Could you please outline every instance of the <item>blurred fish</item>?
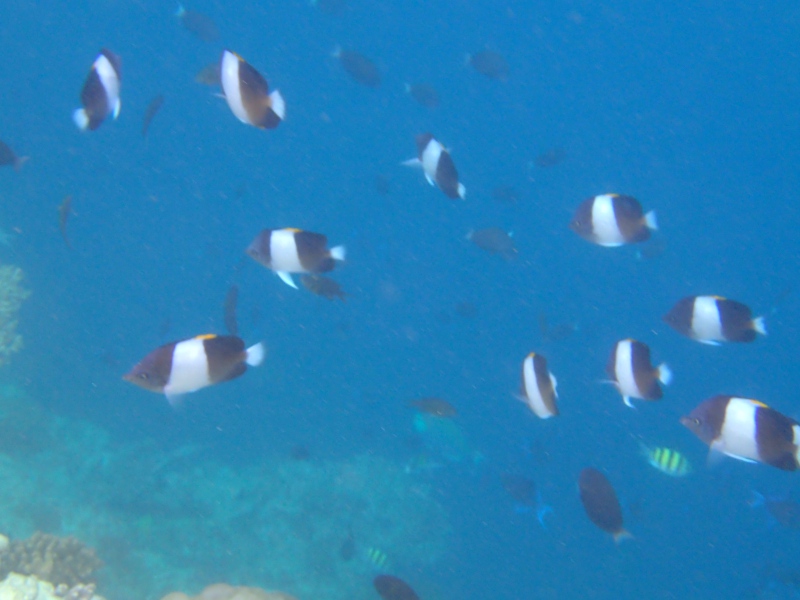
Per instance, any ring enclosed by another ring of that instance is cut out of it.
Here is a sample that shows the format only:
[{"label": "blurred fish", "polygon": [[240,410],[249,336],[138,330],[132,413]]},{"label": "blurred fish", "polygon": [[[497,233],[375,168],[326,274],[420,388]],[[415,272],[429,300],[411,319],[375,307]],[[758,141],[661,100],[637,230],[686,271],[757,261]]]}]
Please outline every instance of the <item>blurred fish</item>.
[{"label": "blurred fish", "polygon": [[431,186],[436,186],[448,197],[452,199],[465,199],[466,189],[459,179],[458,173],[449,152],[431,133],[427,132],[416,136],[418,157],[404,161],[402,165],[422,168],[426,179]]},{"label": "blurred fish", "polygon": [[641,443],[639,444],[643,455],[651,466],[665,474],[674,477],[683,477],[692,473],[692,467],[688,460],[679,452],[670,448],[662,447],[651,448]]},{"label": "blurred fish", "polygon": [[285,118],[286,107],[284,99],[278,90],[271,91],[265,78],[251,65],[240,56],[228,50],[223,50],[220,66],[220,78],[223,94],[233,114],[242,122],[261,129],[275,129]]},{"label": "blurred fish", "polygon": [[619,543],[623,538],[632,537],[624,528],[622,511],[614,488],[605,476],[595,468],[586,468],[581,471],[579,478],[579,486],[580,498],[587,515],[595,525],[613,536],[615,542]]},{"label": "blurred fish", "polygon": [[380,86],[381,82],[381,75],[376,65],[368,58],[362,54],[353,50],[343,49],[338,46],[334,50],[332,56],[338,60],[344,69],[353,80],[366,86],[376,88]]},{"label": "blurred fish", "polygon": [[678,301],[668,313],[663,317],[663,321],[680,334],[705,344],[718,345],[722,342],[735,342],[746,343],[753,342],[759,335],[767,335],[764,317],[753,317],[751,309],[743,303],[718,296],[702,295],[686,297]]},{"label": "blurred fish", "polygon": [[726,395],[717,395],[702,402],[687,416],[681,417],[680,422],[711,448],[709,458],[722,454],[750,463],[759,462],[787,471],[794,471],[800,468],[800,423],[757,400]]},{"label": "blurred fish", "polygon": [[0,140],[0,166],[12,166],[15,170],[19,170],[22,166],[30,158],[26,156],[19,157],[14,152],[7,144]]},{"label": "blurred fish", "polygon": [[513,186],[498,186],[492,190],[491,195],[494,201],[506,204],[516,204],[520,199],[520,194]]},{"label": "blurred fish", "polygon": [[475,69],[479,73],[489,78],[501,81],[506,81],[509,73],[509,65],[503,56],[496,52],[489,50],[485,50],[474,54],[468,54],[466,59],[467,63]]},{"label": "blurred fish", "polygon": [[391,187],[390,180],[388,176],[384,174],[380,174],[375,176],[374,182],[375,188],[378,194],[384,196],[388,195],[391,191]]},{"label": "blurred fish", "polygon": [[604,247],[616,247],[628,244],[643,242],[650,238],[651,232],[658,229],[655,210],[644,214],[640,203],[632,196],[616,194],[602,194],[587,199],[578,206],[569,227],[577,234],[588,241]]},{"label": "blurred fish", "polygon": [[518,252],[513,243],[512,234],[505,231],[497,227],[491,227],[483,229],[470,231],[467,236],[467,239],[483,250],[487,251],[491,254],[497,254],[505,260],[510,261],[517,257]]},{"label": "blurred fish", "polygon": [[307,274],[300,277],[301,284],[308,290],[316,295],[320,296],[329,300],[333,300],[339,298],[342,302],[346,302],[346,294],[335,280],[319,274]]},{"label": "blurred fish", "polygon": [[539,328],[542,338],[545,342],[556,342],[565,339],[574,333],[578,328],[576,324],[570,323],[561,323],[554,326],[550,325],[547,315],[544,313],[540,313],[538,317],[538,322]]},{"label": "blurred fish", "polygon": [[567,155],[565,149],[558,147],[554,147],[538,155],[534,160],[534,163],[541,168],[550,168],[555,166],[564,161]]},{"label": "blurred fish", "polygon": [[71,249],[71,245],[67,235],[67,223],[72,213],[72,195],[67,195],[59,206],[58,208],[59,222],[59,229],[67,247]]},{"label": "blurred fish", "polygon": [[144,114],[142,130],[142,136],[146,137],[151,122],[162,106],[164,101],[164,96],[160,94],[151,100]]},{"label": "blurred fish", "polygon": [[214,21],[208,16],[202,13],[186,9],[180,4],[175,14],[185,29],[201,40],[208,43],[213,42],[219,39],[219,31]]},{"label": "blurred fish", "polygon": [[120,90],[121,86],[121,62],[120,57],[104,47],[96,58],[92,65],[81,92],[81,102],[83,107],[73,111],[73,119],[77,127],[82,130],[96,130],[110,114],[114,119],[118,118],[121,108]]},{"label": "blurred fish", "polygon": [[203,85],[212,86],[217,86],[221,85],[220,72],[220,61],[216,61],[207,65],[197,72],[194,77],[195,82]]},{"label": "blurred fish", "polygon": [[346,0],[311,0],[310,4],[325,13],[335,16],[341,16],[348,8]]},{"label": "blurred fish", "polygon": [[505,490],[517,504],[515,510],[520,513],[524,513],[529,512],[532,508],[536,510],[537,519],[543,528],[546,528],[544,518],[548,513],[552,512],[552,507],[543,503],[541,493],[536,484],[533,480],[527,477],[508,473],[503,473],[501,476],[502,485]]},{"label": "blurred fish", "polygon": [[626,406],[633,408],[632,399],[636,399],[652,401],[660,400],[663,396],[663,390],[659,384],[668,385],[672,379],[672,373],[666,363],[662,363],[657,367],[652,367],[649,347],[644,343],[631,339],[617,341],[611,353],[606,368],[606,373],[621,395]]},{"label": "blurred fish", "polygon": [[413,428],[432,462],[443,462],[451,464],[470,463],[476,465],[485,461],[482,453],[473,448],[463,428],[454,419],[445,419],[419,412],[415,412],[413,420]]},{"label": "blurred fish", "polygon": [[474,303],[467,301],[463,301],[456,304],[455,309],[456,314],[462,318],[471,319],[476,317],[478,313],[477,307]]},{"label": "blurred fish", "polygon": [[229,334],[234,336],[238,335],[237,307],[238,303],[239,288],[236,284],[232,284],[227,292],[224,303],[224,320],[226,328]]},{"label": "blurred fish", "polygon": [[260,342],[246,349],[243,340],[235,336],[222,336],[207,334],[166,344],[149,353],[122,378],[146,390],[164,394],[171,405],[176,407],[184,394],[194,392],[209,386],[234,379],[244,374],[248,366],[257,366],[262,363],[265,355],[264,345]]},{"label": "blurred fish", "polygon": [[418,103],[424,107],[432,109],[438,107],[440,100],[437,90],[432,86],[424,83],[414,84],[405,83],[405,91]]},{"label": "blurred fish", "polygon": [[341,559],[346,562],[352,560],[355,556],[357,552],[357,545],[351,528],[349,528],[347,536],[340,547],[339,554]]},{"label": "blurred fish", "polygon": [[751,508],[759,508],[763,507],[779,524],[789,529],[800,529],[800,503],[790,499],[778,497],[767,497],[753,490],[752,497],[748,503]]},{"label": "blurred fish", "polygon": [[457,415],[457,410],[452,404],[445,400],[437,397],[426,397],[409,401],[409,405],[415,408],[421,412],[429,415],[441,418],[451,418]]},{"label": "blurred fish", "polygon": [[290,228],[281,229],[265,229],[260,232],[246,250],[247,254],[265,267],[274,271],[284,283],[297,290],[297,286],[292,279],[291,273],[308,273],[319,274],[333,270],[336,262],[345,260],[346,252],[344,245],[328,249],[326,235]]},{"label": "blurred fish", "polygon": [[366,549],[366,558],[369,563],[380,571],[388,565],[388,557],[386,553],[379,549],[374,547],[370,547]]},{"label": "blurred fish", "polygon": [[373,583],[376,590],[383,600],[420,600],[415,591],[404,581],[394,576],[388,575],[379,575],[374,578]]}]

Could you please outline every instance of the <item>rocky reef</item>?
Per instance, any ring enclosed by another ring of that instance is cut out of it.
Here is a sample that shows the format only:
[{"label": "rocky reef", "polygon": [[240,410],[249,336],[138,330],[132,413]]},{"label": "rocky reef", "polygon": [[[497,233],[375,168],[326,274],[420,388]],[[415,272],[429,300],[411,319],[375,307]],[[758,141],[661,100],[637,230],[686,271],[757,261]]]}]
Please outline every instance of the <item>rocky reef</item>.
[{"label": "rocky reef", "polygon": [[94,585],[78,585],[70,587],[65,585],[60,585],[56,587],[51,583],[31,575],[24,575],[16,573],[10,573],[0,584],[0,599],[5,600],[106,600],[102,597],[94,595]]},{"label": "rocky reef", "polygon": [[17,333],[18,315],[21,305],[31,292],[23,287],[22,282],[24,275],[21,269],[12,265],[0,265],[0,365],[7,363],[12,355],[21,349],[23,341],[21,335]]},{"label": "rocky reef", "polygon": [[256,587],[238,586],[233,586],[223,583],[218,583],[207,586],[201,593],[196,596],[190,596],[182,592],[173,592],[166,595],[160,600],[298,600],[295,597],[280,591],[271,591]]},{"label": "rocky reef", "polygon": [[10,541],[0,553],[0,577],[5,577],[13,572],[21,575],[34,576],[40,580],[67,586],[68,588],[93,582],[95,571],[101,567],[102,563],[96,555],[95,551],[73,537],[61,538],[53,535],[36,532],[29,539]]}]

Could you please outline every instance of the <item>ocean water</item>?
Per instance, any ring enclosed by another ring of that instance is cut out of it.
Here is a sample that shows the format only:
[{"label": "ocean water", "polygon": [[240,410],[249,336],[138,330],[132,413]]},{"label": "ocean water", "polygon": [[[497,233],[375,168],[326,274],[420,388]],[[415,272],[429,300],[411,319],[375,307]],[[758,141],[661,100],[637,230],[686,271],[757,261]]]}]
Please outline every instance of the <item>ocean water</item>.
[{"label": "ocean water", "polygon": [[[186,6],[212,17],[222,34],[219,42],[204,43],[181,26],[171,2],[37,0],[0,3],[1,139],[30,160],[20,171],[0,170],[0,228],[9,234],[0,261],[23,268],[31,294],[18,316],[25,347],[0,372],[0,531],[17,541],[39,532],[79,538],[106,563],[97,573],[98,591],[110,600],[157,599],[176,589],[192,595],[214,581],[279,589],[303,599],[377,598],[371,579],[381,571],[403,577],[424,599],[477,598],[788,598],[800,596],[800,537],[747,505],[752,493],[800,498],[797,475],[733,460],[706,469],[706,448],[677,422],[703,399],[722,392],[757,398],[800,420],[797,398],[800,114],[799,7],[786,3],[527,2],[349,1],[340,15],[299,0],[231,3],[201,0]],[[265,341],[267,362],[236,380],[192,394],[179,410],[120,377],[159,344],[208,332],[225,333],[222,303],[232,283],[240,286],[239,329],[247,344]],[[343,304],[291,289],[243,253],[258,230],[279,226],[319,231],[348,249],[348,260],[333,273],[349,296]],[[566,226],[581,200],[607,191],[631,194],[659,215],[658,256],[641,259],[633,247],[606,249],[582,241]],[[682,296],[713,293],[736,298],[766,317],[769,335],[748,345],[702,346],[676,335],[660,318]],[[227,47],[265,75],[287,101],[287,121],[268,133],[237,122],[223,99],[192,78]],[[644,341],[676,374],[662,401],[629,409],[602,379],[612,343],[628,335]],[[88,134],[77,131],[71,117],[89,67],[102,46],[122,57],[122,115]],[[578,498],[577,476],[586,465],[601,469],[616,487],[632,538],[617,545],[586,518]],[[414,136],[428,130],[449,148],[467,191],[466,201],[452,202],[401,161],[415,156]],[[522,358],[533,349],[544,354],[559,382],[561,417],[540,422],[515,398]],[[541,528],[534,515],[517,512],[499,477],[508,471],[532,477],[552,511]],[[354,83],[331,55],[336,44],[358,50],[373,59],[384,77],[378,90]],[[452,423],[415,433],[409,400],[427,396],[448,398],[460,411]],[[512,230],[520,256],[511,263],[485,253],[465,240],[468,230],[492,226]],[[640,456],[639,442],[679,449],[696,467],[688,478],[669,479]],[[490,80],[465,65],[464,55],[489,48],[502,54],[511,66],[507,82]],[[442,98],[438,109],[421,108],[403,90],[407,81],[432,83]],[[66,195],[73,196],[69,250],[59,234],[57,208]],[[145,139],[140,135],[144,108],[157,93],[166,98]],[[577,330],[562,340],[547,339],[538,325],[543,314],[552,325],[575,324]],[[549,168],[536,167],[535,157],[555,147],[566,150],[564,162]],[[516,204],[498,203],[491,191],[509,185],[521,196]],[[370,548],[387,555],[384,566],[373,564]],[[389,181],[388,195],[375,190],[379,175]]]}]

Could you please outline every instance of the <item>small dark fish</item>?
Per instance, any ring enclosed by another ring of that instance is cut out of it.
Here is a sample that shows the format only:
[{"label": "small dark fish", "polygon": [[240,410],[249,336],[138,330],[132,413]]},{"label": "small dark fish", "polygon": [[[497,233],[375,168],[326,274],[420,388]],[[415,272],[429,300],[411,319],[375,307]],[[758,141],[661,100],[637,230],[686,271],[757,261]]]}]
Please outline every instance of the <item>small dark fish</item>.
[{"label": "small dark fish", "polygon": [[291,449],[290,454],[290,459],[297,461],[305,461],[309,460],[311,456],[311,453],[307,446],[301,445],[296,445]]},{"label": "small dark fish", "polygon": [[580,472],[579,481],[580,498],[587,515],[595,525],[613,536],[616,543],[631,535],[624,528],[622,511],[614,488],[605,476],[599,471],[593,468],[585,468]]},{"label": "small dark fish", "polygon": [[489,78],[501,81],[506,81],[509,73],[509,65],[503,56],[496,52],[489,50],[485,50],[472,55],[467,55],[467,60],[468,64],[481,74]]},{"label": "small dark fish", "polygon": [[564,161],[567,155],[565,149],[558,147],[554,147],[537,156],[534,160],[534,163],[541,168],[550,168],[555,166]]},{"label": "small dark fish", "polygon": [[357,552],[357,548],[354,536],[353,535],[352,530],[348,530],[348,534],[346,538],[343,542],[340,548],[339,553],[342,560],[346,562],[352,560],[355,556]]},{"label": "small dark fish", "polygon": [[307,274],[300,277],[300,281],[305,288],[315,294],[330,300],[338,298],[346,302],[346,294],[335,280],[322,275],[314,274]]},{"label": "small dark fish", "polygon": [[519,202],[520,198],[519,192],[513,186],[499,186],[493,190],[491,194],[493,199],[497,202],[507,204],[515,204]]},{"label": "small dark fish", "polygon": [[239,289],[236,284],[232,284],[227,292],[224,303],[224,320],[227,330],[230,335],[238,335],[237,309]]},{"label": "small dark fish", "polygon": [[164,101],[164,96],[160,94],[151,100],[144,114],[142,130],[142,136],[146,137],[151,122],[162,106]]},{"label": "small dark fish", "polygon": [[380,86],[381,82],[381,75],[376,65],[368,58],[357,51],[344,49],[337,47],[334,51],[333,56],[338,59],[344,69],[350,76],[353,80],[366,86],[376,88]]},{"label": "small dark fish", "polygon": [[537,505],[538,501],[538,497],[537,486],[533,480],[523,476],[506,473],[501,475],[502,486],[505,490],[515,501],[524,506],[533,507]]},{"label": "small dark fish", "polygon": [[185,29],[204,42],[213,42],[219,39],[219,31],[214,21],[208,15],[191,10],[187,10],[180,4],[176,14]]},{"label": "small dark fish", "polygon": [[374,578],[373,583],[376,590],[383,600],[419,600],[419,597],[413,589],[404,581],[394,576],[388,575],[379,575]]},{"label": "small dark fish", "polygon": [[330,15],[339,16],[345,12],[348,8],[346,0],[311,0],[312,6],[316,6],[319,10]]},{"label": "small dark fish", "polygon": [[497,254],[506,260],[512,260],[517,256],[518,252],[514,245],[511,234],[497,227],[491,227],[475,231],[471,231],[466,238],[480,248],[492,254]]},{"label": "small dark fish", "polygon": [[769,514],[781,525],[789,529],[800,529],[800,503],[792,499],[776,497],[766,497],[757,492],[753,492],[753,497],[748,504],[753,508],[764,507]]},{"label": "small dark fish", "polygon": [[554,326],[550,325],[547,315],[544,313],[540,313],[538,317],[538,323],[542,339],[546,342],[555,342],[560,341],[568,337],[577,330],[577,326],[573,323],[560,323]]},{"label": "small dark fish", "polygon": [[22,166],[29,158],[28,156],[18,157],[15,153],[7,144],[0,140],[0,166],[12,166],[15,170],[19,170]]},{"label": "small dark fish", "polygon": [[375,177],[374,183],[376,191],[381,195],[384,196],[388,195],[391,191],[391,183],[389,177],[383,174],[380,174]]},{"label": "small dark fish", "polygon": [[71,245],[67,235],[67,223],[72,213],[72,195],[67,195],[58,207],[59,223],[59,229],[67,247],[71,249]]},{"label": "small dark fish", "polygon": [[441,418],[453,418],[457,413],[457,409],[450,403],[443,399],[435,397],[426,397],[410,401],[409,405],[424,413]]},{"label": "small dark fish", "polygon": [[432,109],[438,107],[440,101],[438,91],[432,86],[424,83],[416,84],[410,84],[406,83],[405,86],[406,92],[417,102],[424,107]]},{"label": "small dark fish", "polygon": [[212,86],[221,86],[220,71],[220,61],[216,61],[207,65],[197,72],[194,78],[195,82],[203,85]]},{"label": "small dark fish", "polygon": [[463,318],[471,319],[476,317],[478,312],[477,306],[473,302],[464,301],[456,304],[455,309],[456,314]]}]

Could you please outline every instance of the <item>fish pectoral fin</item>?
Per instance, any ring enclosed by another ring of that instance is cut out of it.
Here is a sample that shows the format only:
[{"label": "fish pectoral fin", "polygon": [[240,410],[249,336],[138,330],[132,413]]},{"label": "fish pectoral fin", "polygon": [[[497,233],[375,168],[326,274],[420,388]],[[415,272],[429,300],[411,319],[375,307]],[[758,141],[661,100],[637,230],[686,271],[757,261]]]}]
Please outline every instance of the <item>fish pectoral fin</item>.
[{"label": "fish pectoral fin", "polygon": [[184,394],[181,394],[165,392],[165,395],[170,405],[173,409],[177,409],[183,404]]},{"label": "fish pectoral fin", "polygon": [[425,173],[425,177],[427,181],[431,186],[435,186],[436,185],[435,182],[431,176],[427,173]]},{"label": "fish pectoral fin", "polygon": [[720,342],[713,340],[698,340],[700,343],[712,346],[720,346],[721,344]]},{"label": "fish pectoral fin", "polygon": [[276,271],[276,273],[285,284],[295,289],[298,289],[298,287],[295,282],[294,282],[290,273],[281,271]]},{"label": "fish pectoral fin", "polygon": [[120,113],[121,109],[121,99],[117,98],[114,108],[113,115],[114,119],[117,119]]},{"label": "fish pectoral fin", "polygon": [[635,409],[637,409],[636,408],[632,402],[630,396],[623,396],[623,400],[625,405],[630,408]]}]

